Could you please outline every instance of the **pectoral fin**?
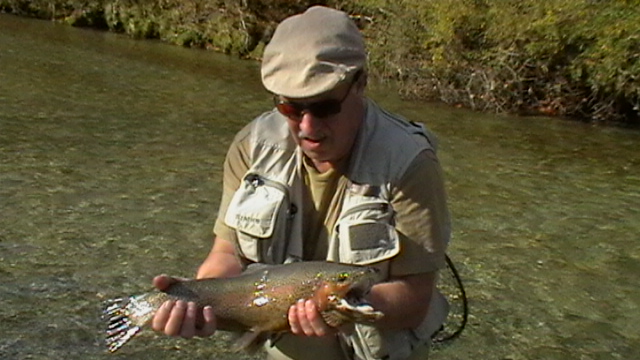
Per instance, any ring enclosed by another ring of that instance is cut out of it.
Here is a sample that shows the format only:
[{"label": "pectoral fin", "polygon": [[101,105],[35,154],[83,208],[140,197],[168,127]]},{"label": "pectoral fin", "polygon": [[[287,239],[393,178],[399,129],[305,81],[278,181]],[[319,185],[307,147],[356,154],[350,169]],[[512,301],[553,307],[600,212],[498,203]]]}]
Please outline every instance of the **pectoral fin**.
[{"label": "pectoral fin", "polygon": [[268,332],[260,331],[246,331],[248,332],[242,333],[237,339],[236,338],[231,348],[235,352],[245,351],[249,353],[254,353],[258,351],[269,337],[270,334]]},{"label": "pectoral fin", "polygon": [[339,327],[348,322],[352,322],[349,316],[347,316],[339,311],[333,310],[328,310],[321,313],[324,320],[329,326],[335,327]]},{"label": "pectoral fin", "polygon": [[327,309],[322,314],[325,321],[330,325],[336,327],[348,322],[353,323],[361,323],[370,324],[380,319],[384,316],[382,312],[376,311],[373,307],[366,303],[358,304],[351,304],[346,299],[340,298],[332,298]]}]

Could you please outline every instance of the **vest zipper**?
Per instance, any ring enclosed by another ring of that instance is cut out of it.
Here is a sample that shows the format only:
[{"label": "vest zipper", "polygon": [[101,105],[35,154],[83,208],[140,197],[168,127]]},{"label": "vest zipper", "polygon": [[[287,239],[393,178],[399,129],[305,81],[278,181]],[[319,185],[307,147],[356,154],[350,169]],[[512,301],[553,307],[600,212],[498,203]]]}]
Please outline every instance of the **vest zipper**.
[{"label": "vest zipper", "polygon": [[366,210],[378,210],[384,213],[386,213],[390,206],[388,203],[384,202],[385,203],[376,203],[370,204],[372,203],[360,204],[355,206],[349,209],[340,216],[339,219],[340,220],[347,217],[352,214]]}]

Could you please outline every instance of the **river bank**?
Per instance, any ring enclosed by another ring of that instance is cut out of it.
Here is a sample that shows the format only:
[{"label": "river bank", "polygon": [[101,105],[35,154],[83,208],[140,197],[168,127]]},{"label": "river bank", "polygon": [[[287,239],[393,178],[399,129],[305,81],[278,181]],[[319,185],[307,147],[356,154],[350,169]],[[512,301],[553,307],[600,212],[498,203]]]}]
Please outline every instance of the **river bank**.
[{"label": "river bank", "polygon": [[210,49],[240,57],[258,59],[278,22],[289,15],[302,11],[311,4],[323,3],[349,12],[364,32],[370,53],[369,70],[379,80],[396,82],[402,95],[409,98],[441,102],[486,112],[567,117],[597,123],[640,124],[640,85],[636,80],[640,75],[640,11],[639,1],[602,2],[574,0],[475,1],[463,0],[413,0],[400,3],[386,0],[344,1],[277,0],[212,1],[202,0],[181,1],[172,0],[134,1],[130,0],[0,0],[0,11],[63,22],[73,26],[90,27],[125,33],[136,38],[156,38],[177,45]]}]

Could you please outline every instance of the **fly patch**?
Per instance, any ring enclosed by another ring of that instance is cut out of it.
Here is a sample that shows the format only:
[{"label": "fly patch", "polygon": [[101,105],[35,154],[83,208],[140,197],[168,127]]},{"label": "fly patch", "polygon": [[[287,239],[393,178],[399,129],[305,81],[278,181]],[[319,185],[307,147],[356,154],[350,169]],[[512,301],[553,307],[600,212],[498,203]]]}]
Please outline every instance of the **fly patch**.
[{"label": "fly patch", "polygon": [[381,223],[365,223],[363,224],[355,224],[350,226],[348,230],[351,248],[353,250],[365,250],[379,248],[387,248],[393,245],[389,230],[389,225]]}]

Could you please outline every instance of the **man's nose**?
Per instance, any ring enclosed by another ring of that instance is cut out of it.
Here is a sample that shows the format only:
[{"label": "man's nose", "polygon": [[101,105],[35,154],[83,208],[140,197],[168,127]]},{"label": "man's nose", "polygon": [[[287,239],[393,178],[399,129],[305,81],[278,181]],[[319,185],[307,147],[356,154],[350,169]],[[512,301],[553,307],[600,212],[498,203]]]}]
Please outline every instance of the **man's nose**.
[{"label": "man's nose", "polygon": [[323,123],[321,119],[315,116],[310,112],[304,111],[300,120],[299,126],[301,131],[311,134],[321,127]]}]

